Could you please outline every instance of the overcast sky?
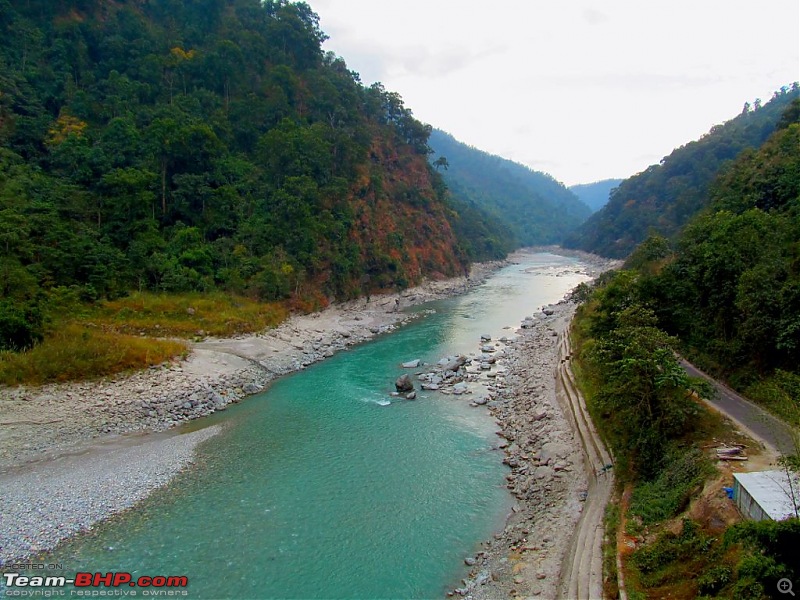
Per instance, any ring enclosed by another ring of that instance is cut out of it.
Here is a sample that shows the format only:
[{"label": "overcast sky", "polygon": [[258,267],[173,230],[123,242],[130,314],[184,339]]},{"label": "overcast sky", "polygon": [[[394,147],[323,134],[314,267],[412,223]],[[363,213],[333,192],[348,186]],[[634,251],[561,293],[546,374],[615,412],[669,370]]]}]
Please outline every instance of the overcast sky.
[{"label": "overcast sky", "polygon": [[308,0],[321,19],[321,27],[330,37],[324,48],[342,56],[367,86],[378,80],[390,91],[398,92],[418,119],[453,134],[460,141],[544,171],[568,185],[633,175],[740,112],[744,103],[759,98],[766,102],[775,90],[800,78],[800,3],[796,0],[481,0]]}]

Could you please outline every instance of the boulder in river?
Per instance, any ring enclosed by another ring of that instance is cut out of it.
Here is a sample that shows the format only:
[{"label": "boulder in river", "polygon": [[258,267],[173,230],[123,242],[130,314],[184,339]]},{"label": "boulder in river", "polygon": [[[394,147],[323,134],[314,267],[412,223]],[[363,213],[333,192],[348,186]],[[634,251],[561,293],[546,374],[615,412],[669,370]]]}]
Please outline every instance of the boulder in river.
[{"label": "boulder in river", "polygon": [[458,356],[444,361],[440,361],[439,365],[442,365],[442,370],[455,372],[468,361],[465,356]]},{"label": "boulder in river", "polygon": [[417,394],[416,391],[412,391],[405,394],[405,398],[408,400],[414,400],[417,398]]},{"label": "boulder in river", "polygon": [[414,387],[412,382],[410,378],[406,373],[396,379],[395,384],[397,391],[402,393],[407,392],[413,391]]},{"label": "boulder in river", "polygon": [[402,367],[405,368],[415,368],[419,367],[421,363],[421,359],[415,359],[410,361],[402,363]]}]

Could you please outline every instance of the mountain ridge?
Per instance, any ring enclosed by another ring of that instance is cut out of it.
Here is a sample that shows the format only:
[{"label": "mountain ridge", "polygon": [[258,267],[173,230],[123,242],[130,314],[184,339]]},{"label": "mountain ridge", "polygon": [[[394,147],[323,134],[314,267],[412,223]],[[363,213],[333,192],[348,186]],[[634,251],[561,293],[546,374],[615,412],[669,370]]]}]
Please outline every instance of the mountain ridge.
[{"label": "mountain ridge", "polygon": [[445,182],[455,197],[473,203],[502,223],[513,234],[515,246],[543,245],[557,243],[590,214],[590,209],[562,184],[548,174],[532,170],[528,167],[512,161],[480,150],[458,141],[452,135],[433,128],[429,143],[433,151],[431,158],[434,164],[443,157],[448,165],[441,172]]},{"label": "mountain ridge", "polygon": [[784,87],[766,104],[754,103],[754,109],[748,103],[741,114],[719,125],[715,125],[702,137],[677,148],[655,165],[621,182],[605,206],[564,239],[563,246],[615,258],[624,258],[653,231],[673,239],[686,222],[708,204],[709,189],[715,177],[745,149],[758,147],[770,136],[787,105],[800,94],[800,90],[795,83],[791,89]]}]

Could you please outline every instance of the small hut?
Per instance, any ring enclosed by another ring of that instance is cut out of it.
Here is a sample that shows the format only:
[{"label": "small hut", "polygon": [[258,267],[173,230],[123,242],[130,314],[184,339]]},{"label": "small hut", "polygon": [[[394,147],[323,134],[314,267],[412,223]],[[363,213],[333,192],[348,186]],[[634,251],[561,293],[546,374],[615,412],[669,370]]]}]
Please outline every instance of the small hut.
[{"label": "small hut", "polygon": [[745,518],[758,521],[769,519],[777,521],[799,516],[800,508],[800,480],[796,474],[787,475],[786,471],[775,470],[767,471],[734,474],[733,499],[741,513]]}]

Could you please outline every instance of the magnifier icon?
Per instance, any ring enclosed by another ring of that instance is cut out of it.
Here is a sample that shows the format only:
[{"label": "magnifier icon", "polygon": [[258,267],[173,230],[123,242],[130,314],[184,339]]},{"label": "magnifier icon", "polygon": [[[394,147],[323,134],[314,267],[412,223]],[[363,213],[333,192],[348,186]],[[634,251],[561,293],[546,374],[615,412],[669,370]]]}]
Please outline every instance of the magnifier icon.
[{"label": "magnifier icon", "polygon": [[781,578],[777,583],[777,588],[780,593],[785,594],[789,594],[794,597],[796,595],[793,591],[793,585],[792,581],[786,578]]}]

